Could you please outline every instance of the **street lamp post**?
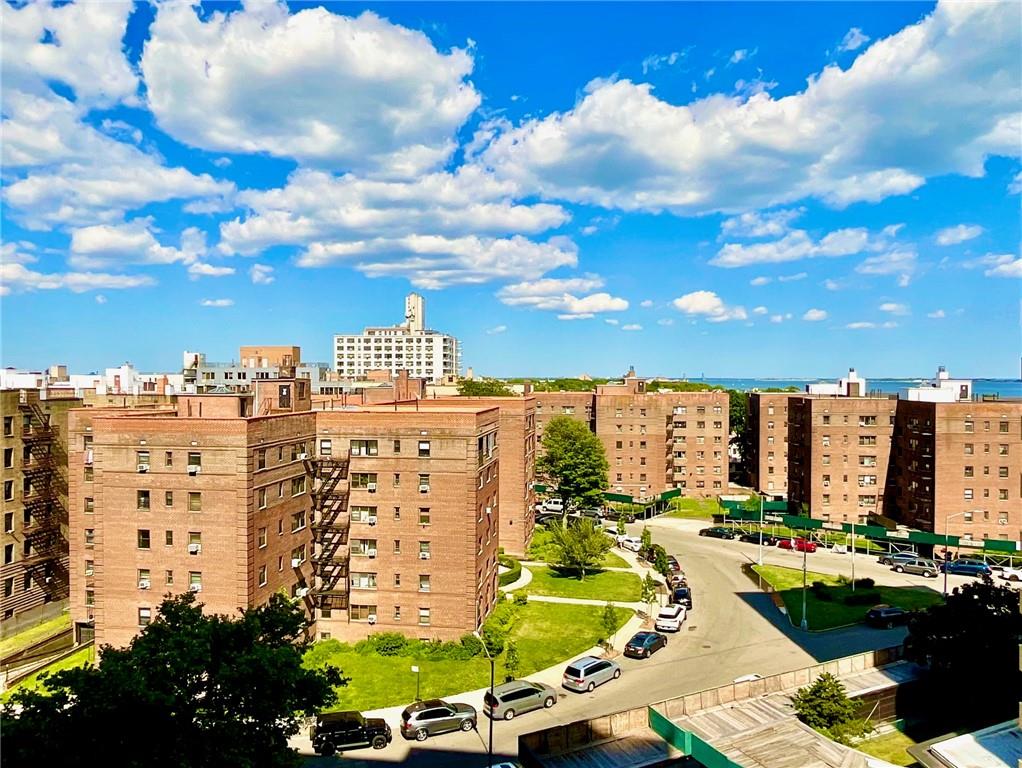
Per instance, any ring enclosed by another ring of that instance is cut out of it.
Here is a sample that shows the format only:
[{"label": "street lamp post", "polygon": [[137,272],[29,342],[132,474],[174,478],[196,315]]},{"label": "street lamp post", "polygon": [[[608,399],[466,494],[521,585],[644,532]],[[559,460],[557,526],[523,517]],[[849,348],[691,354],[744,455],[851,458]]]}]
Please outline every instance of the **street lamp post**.
[{"label": "street lamp post", "polygon": [[803,546],[803,580],[802,603],[802,614],[800,626],[803,631],[807,631],[808,628],[807,615],[807,547]]},{"label": "street lamp post", "polygon": [[420,692],[420,668],[416,665],[411,665],[411,671],[416,674],[416,693],[415,700],[416,702],[421,701]]},{"label": "street lamp post", "polygon": [[759,523],[760,527],[759,532],[758,562],[759,566],[763,564],[763,536],[764,514],[764,506],[763,497],[761,494],[760,499],[760,518]]},{"label": "street lamp post", "polygon": [[948,592],[948,575],[947,566],[950,561],[950,554],[948,549],[949,545],[948,523],[950,519],[965,515],[965,511],[950,515],[946,510],[945,514],[944,537],[945,541],[942,567],[943,571],[943,595],[946,599]]},{"label": "street lamp post", "polygon": [[[489,692],[491,702],[495,699],[493,694],[495,681],[495,661],[490,652],[485,641],[477,630],[474,634],[481,642],[485,653],[490,663],[491,670]],[[489,722],[488,733],[487,756],[487,768],[493,768],[493,718],[492,711],[488,717]]]},{"label": "street lamp post", "polygon": [[854,517],[851,523],[851,591],[855,592],[855,546],[856,542],[855,537],[855,521]]}]

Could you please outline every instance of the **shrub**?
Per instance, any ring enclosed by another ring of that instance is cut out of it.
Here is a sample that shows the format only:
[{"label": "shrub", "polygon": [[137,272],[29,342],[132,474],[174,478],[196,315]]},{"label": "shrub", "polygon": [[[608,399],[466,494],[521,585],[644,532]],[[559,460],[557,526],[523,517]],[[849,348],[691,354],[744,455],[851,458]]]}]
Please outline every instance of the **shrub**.
[{"label": "shrub", "polygon": [[854,583],[857,588],[868,589],[872,589],[875,587],[875,583],[874,579],[867,577],[864,578],[856,579]]},{"label": "shrub", "polygon": [[469,658],[474,657],[483,653],[483,648],[481,640],[471,633],[466,633],[460,639],[460,644],[468,654]]},{"label": "shrub", "polygon": [[498,582],[500,586],[506,586],[518,580],[521,575],[522,567],[519,561],[506,555],[499,555],[498,562],[502,565],[511,569],[499,575]]},{"label": "shrub", "polygon": [[528,604],[528,598],[527,594],[523,593],[516,593],[513,598],[513,603],[518,606],[523,606]]},{"label": "shrub", "polygon": [[403,654],[407,647],[409,640],[405,635],[395,632],[385,632],[370,635],[365,642],[374,652],[382,656],[398,656]]},{"label": "shrub", "polygon": [[792,704],[799,719],[814,729],[821,730],[844,724],[851,720],[855,713],[855,704],[848,699],[843,684],[830,673],[824,673],[810,685],[799,689],[792,698]]}]

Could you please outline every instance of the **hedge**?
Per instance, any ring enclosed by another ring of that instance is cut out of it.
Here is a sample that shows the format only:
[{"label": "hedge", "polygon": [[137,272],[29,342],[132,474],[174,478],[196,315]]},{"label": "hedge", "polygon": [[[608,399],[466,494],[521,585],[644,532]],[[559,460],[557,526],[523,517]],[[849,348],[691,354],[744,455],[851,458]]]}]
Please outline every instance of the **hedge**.
[{"label": "hedge", "polygon": [[499,575],[499,586],[503,587],[515,582],[519,579],[521,575],[522,567],[519,561],[507,555],[498,555],[498,562],[510,570]]}]

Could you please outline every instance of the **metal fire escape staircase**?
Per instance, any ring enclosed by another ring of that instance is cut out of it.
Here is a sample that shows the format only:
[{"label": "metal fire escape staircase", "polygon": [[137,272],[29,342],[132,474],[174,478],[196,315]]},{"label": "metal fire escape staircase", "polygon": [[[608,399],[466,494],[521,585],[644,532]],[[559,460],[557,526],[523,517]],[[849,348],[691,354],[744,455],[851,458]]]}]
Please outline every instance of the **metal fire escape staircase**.
[{"label": "metal fire escape staircase", "polygon": [[313,505],[313,520],[311,525],[314,545],[312,560],[315,585],[311,593],[317,608],[332,610],[348,610],[349,547],[348,542],[350,524],[348,476],[350,457],[339,458],[319,457],[304,460],[306,471],[310,478],[311,493]]}]

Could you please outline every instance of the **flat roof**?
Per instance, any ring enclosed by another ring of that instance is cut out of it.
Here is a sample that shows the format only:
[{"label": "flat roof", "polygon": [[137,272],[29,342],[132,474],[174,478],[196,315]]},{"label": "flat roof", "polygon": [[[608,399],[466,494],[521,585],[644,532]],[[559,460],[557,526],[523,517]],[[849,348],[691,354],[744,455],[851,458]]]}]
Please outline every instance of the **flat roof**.
[{"label": "flat roof", "polygon": [[932,764],[943,764],[952,768],[1015,768],[1022,759],[1022,733],[1017,719],[970,733],[930,742],[926,750],[940,762]]},{"label": "flat roof", "polygon": [[631,730],[619,737],[597,742],[575,750],[537,758],[544,768],[647,768],[685,764],[699,766],[700,764],[686,757],[648,727]]}]

